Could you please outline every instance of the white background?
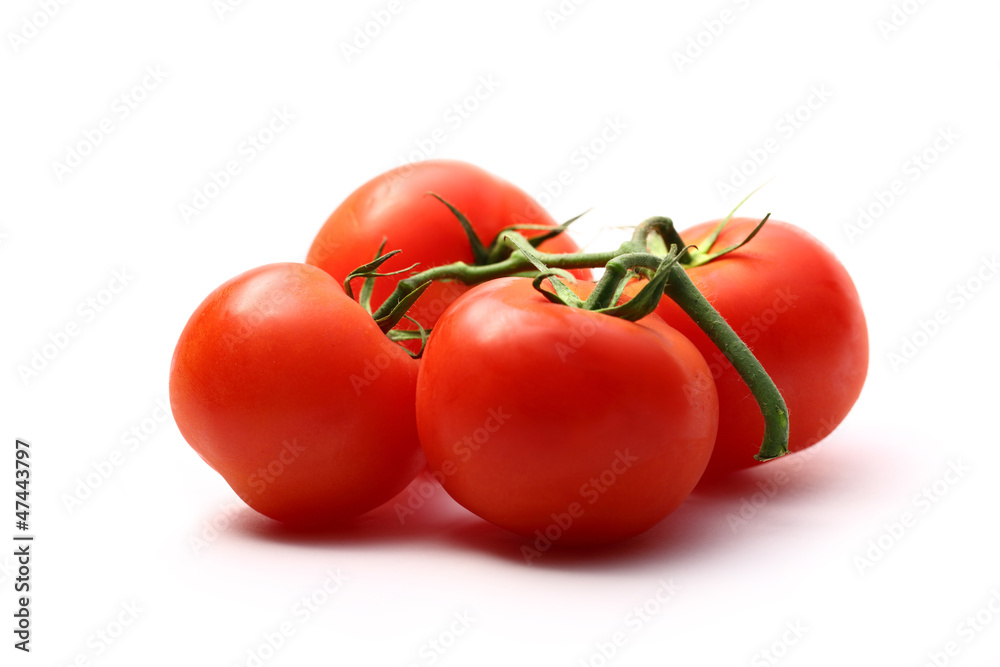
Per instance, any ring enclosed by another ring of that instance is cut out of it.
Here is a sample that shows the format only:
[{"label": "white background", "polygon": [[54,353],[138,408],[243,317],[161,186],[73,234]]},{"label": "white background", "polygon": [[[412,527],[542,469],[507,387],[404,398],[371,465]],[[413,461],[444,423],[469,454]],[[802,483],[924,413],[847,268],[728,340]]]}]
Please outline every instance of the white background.
[{"label": "white background", "polygon": [[[14,533],[12,443],[17,436],[32,443],[33,652],[13,650],[13,547],[1,549],[3,665],[255,664],[249,652],[263,652],[266,665],[844,665],[994,665],[1000,653],[1000,568],[996,337],[999,286],[989,263],[1000,246],[996,207],[1000,56],[995,33],[1000,7],[988,1],[901,3],[892,26],[893,1],[812,3],[783,0],[693,3],[592,0],[557,22],[548,13],[559,1],[479,3],[439,0],[406,1],[358,54],[343,51],[389,1],[344,3],[247,1],[226,12],[210,0],[154,4],[107,0],[61,3],[7,0],[1,12],[0,309],[2,314],[3,541]],[[732,478],[725,489],[698,493],[655,530],[618,548],[522,560],[517,540],[475,519],[440,492],[403,526],[386,507],[337,535],[297,536],[243,508],[221,478],[201,462],[161,411],[172,347],[194,306],[222,281],[259,264],[300,259],[331,209],[362,181],[428,153],[472,161],[543,197],[559,220],[593,207],[574,234],[591,248],[617,242],[624,227],[651,215],[670,215],[681,227],[724,214],[751,189],[775,177],[743,210],[799,224],[831,246],[853,274],[869,318],[872,363],[865,391],[848,420],[817,449]],[[181,214],[217,171],[234,158],[242,169],[197,216]],[[72,322],[80,332],[28,379],[18,370]],[[295,118],[250,160],[240,144],[266,127],[276,108]],[[120,465],[70,509],[65,500],[118,450]],[[69,172],[58,167],[106,118],[111,131]],[[103,297],[117,270],[129,284],[92,316],[81,303]],[[294,631],[274,653],[263,639],[284,625]],[[348,579],[334,594],[322,592],[330,571]],[[608,660],[599,651],[619,631],[624,642]],[[133,427],[148,432],[133,449],[121,439]],[[903,363],[891,361],[908,340],[919,345]],[[305,615],[299,600],[313,596],[324,603]],[[550,184],[565,170],[571,183],[557,194]],[[872,220],[856,228],[860,208],[873,210]],[[476,107],[456,123],[454,104]],[[777,470],[789,472],[792,481],[775,486]],[[426,144],[437,127],[446,140]],[[945,324],[925,326],[941,310]]]}]

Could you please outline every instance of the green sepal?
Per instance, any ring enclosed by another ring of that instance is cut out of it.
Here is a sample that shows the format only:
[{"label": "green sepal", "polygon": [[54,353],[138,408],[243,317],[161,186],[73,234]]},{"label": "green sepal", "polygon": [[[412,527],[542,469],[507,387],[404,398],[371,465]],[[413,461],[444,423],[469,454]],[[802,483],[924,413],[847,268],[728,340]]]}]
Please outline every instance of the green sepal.
[{"label": "green sepal", "polygon": [[537,249],[541,244],[564,233],[571,225],[589,212],[588,210],[557,226],[534,224],[517,224],[502,228],[491,244],[488,250],[489,263],[495,263],[507,258],[510,254],[510,247],[502,241],[506,232],[520,232],[524,230],[542,231],[546,233],[526,239],[531,246]]},{"label": "green sepal", "polygon": [[432,192],[427,194],[429,194],[437,199],[446,206],[447,206],[462,226],[468,238],[474,259],[476,265],[484,265],[490,263],[489,253],[466,216],[450,203],[440,196]]},{"label": "green sepal", "polygon": [[[544,272],[537,275],[533,280],[533,288],[553,303],[578,308],[584,308],[584,302],[579,297],[551,272]],[[556,291],[555,293],[550,292],[542,287],[542,283],[547,279]]]},{"label": "green sepal", "polygon": [[[655,311],[663,295],[665,287],[668,281],[671,269],[678,261],[679,256],[675,246],[671,246],[672,254],[664,258],[650,280],[646,284],[632,299],[623,304],[595,310],[595,312],[620,318],[629,321],[637,321]],[[625,280],[623,280],[619,289],[624,289]],[[618,303],[616,299],[613,303]]]},{"label": "green sepal", "polygon": [[353,280],[362,277],[369,278],[375,272],[390,258],[402,252],[402,250],[394,250],[382,255],[382,250],[387,242],[384,238],[374,260],[363,265],[355,269],[347,275],[343,282],[344,289],[348,296],[355,300],[354,292],[351,284]]},{"label": "green sepal", "polygon": [[399,346],[414,359],[420,358],[425,350],[430,331],[422,326],[418,321],[408,315],[404,315],[404,318],[415,324],[419,328],[416,330],[398,329],[394,328],[386,332],[386,336],[394,342],[399,343],[414,340],[420,340],[421,344],[419,350],[414,352],[404,345]]},{"label": "green sepal", "polygon": [[406,314],[408,310],[424,292],[435,281],[426,281],[418,286],[412,291],[405,296],[392,307],[388,315],[375,320],[379,327],[383,332],[387,332],[395,327],[398,323]]},{"label": "green sepal", "polygon": [[705,264],[721,257],[741,248],[754,238],[770,218],[769,212],[748,236],[738,244],[728,247],[723,250],[712,253],[690,253],[694,255],[690,262],[685,264],[686,268],[693,268]]},{"label": "green sepal", "polygon": [[[742,199],[715,228],[707,239],[707,243],[704,249],[698,249],[690,253],[690,259],[681,260],[686,267],[690,268],[704,264],[736,249],[747,242],[756,234],[756,230],[741,244],[712,255],[708,260],[703,257],[710,255],[713,246],[724,229],[738,210],[755,194],[770,182],[769,180],[755,189]],[[770,214],[761,222],[763,226]]]},{"label": "green sepal", "polygon": [[[503,238],[526,257],[540,273],[533,282],[533,287],[552,301],[554,297],[558,297],[558,302],[575,307],[583,307],[583,302],[559,277],[565,278],[574,283],[575,279],[569,272],[562,269],[551,269],[544,264],[524,237],[519,234],[508,232]],[[555,290],[555,295],[542,288],[540,283],[547,278]]]}]

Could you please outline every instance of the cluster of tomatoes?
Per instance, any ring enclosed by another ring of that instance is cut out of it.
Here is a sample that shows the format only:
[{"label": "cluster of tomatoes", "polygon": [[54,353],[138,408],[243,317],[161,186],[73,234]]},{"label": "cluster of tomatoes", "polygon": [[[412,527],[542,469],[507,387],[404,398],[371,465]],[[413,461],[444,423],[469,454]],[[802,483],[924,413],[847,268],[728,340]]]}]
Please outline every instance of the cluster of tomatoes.
[{"label": "cluster of tomatoes", "polygon": [[[732,362],[734,353],[670,298],[647,255],[631,252],[617,258],[635,262],[622,277],[609,264],[600,283],[593,282],[588,257],[532,198],[513,185],[467,163],[430,160],[393,170],[364,184],[336,209],[316,236],[305,263],[271,264],[243,273],[214,290],[191,316],[176,347],[170,371],[170,401],[178,427],[189,444],[255,510],[280,521],[314,525],[348,521],[392,499],[426,467],[456,501],[486,520],[528,537],[558,532],[560,545],[592,544],[622,539],[644,532],[678,507],[701,479],[755,465],[766,423],[759,400]],[[695,226],[679,235],[687,246],[658,254],[696,288],[717,325],[730,328],[781,393],[788,451],[797,451],[822,439],[843,420],[861,392],[869,361],[866,325],[855,287],[841,263],[818,241],[790,223],[735,218]],[[535,253],[568,267],[567,271],[517,265]],[[651,291],[657,292],[643,311],[623,307]],[[513,231],[522,244],[503,242]]]}]

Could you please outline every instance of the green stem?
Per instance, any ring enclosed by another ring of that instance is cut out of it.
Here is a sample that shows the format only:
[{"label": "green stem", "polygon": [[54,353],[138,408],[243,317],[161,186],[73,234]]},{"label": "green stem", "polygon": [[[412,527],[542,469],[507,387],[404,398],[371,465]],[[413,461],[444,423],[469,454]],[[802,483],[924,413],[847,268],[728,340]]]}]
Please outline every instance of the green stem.
[{"label": "green stem", "polygon": [[[534,264],[522,253],[515,250],[510,256],[499,262],[482,265],[471,265],[461,262],[430,268],[399,282],[395,290],[373,314],[375,320],[385,316],[408,294],[424,283],[430,281],[450,280],[472,285],[534,269]],[[621,245],[617,250],[592,253],[547,253],[535,250],[535,257],[550,268],[567,269],[603,268],[611,261],[624,255],[647,252],[646,240],[650,233],[656,232],[669,241],[668,246],[675,241],[680,249],[684,247],[669,218],[655,217],[648,219],[637,226],[631,240]],[[645,265],[654,270],[658,264],[652,259]]]},{"label": "green stem", "polygon": [[675,228],[672,220],[666,217],[658,216],[649,218],[636,227],[631,242],[645,250],[650,234],[654,233],[663,241],[657,245],[662,245],[661,250],[664,254],[674,244],[680,251],[679,263],[687,263],[689,256],[686,249],[686,245]]},{"label": "green stem", "polygon": [[679,305],[706,334],[735,368],[754,396],[764,418],[765,430],[761,448],[754,458],[759,461],[766,461],[788,453],[789,418],[787,406],[778,389],[765,370],[743,341],[700,292],[687,275],[683,267],[676,264],[672,270],[664,293]]},{"label": "green stem", "polygon": [[[510,257],[498,263],[485,265],[469,265],[463,262],[458,262],[431,268],[399,282],[395,290],[372,315],[376,320],[389,314],[395,306],[408,294],[422,284],[429,281],[452,280],[468,285],[474,285],[526,271],[531,271],[535,268],[531,261],[519,251],[515,251]],[[625,253],[627,244],[617,250],[593,253],[563,254],[537,252],[537,256],[550,268],[575,269],[603,267],[610,261]]]},{"label": "green stem", "polygon": [[608,308],[614,305],[614,297],[618,292],[618,288],[630,270],[641,267],[655,270],[659,266],[661,259],[651,254],[643,252],[632,252],[619,255],[608,261],[605,267],[605,272],[586,302],[585,309],[594,310]]}]

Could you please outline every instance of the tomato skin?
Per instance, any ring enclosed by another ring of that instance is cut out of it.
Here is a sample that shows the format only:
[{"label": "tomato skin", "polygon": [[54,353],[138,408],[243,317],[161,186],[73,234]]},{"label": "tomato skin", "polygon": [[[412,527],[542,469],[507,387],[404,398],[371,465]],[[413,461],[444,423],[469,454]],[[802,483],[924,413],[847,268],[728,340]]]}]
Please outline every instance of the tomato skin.
[{"label": "tomato skin", "polygon": [[[797,226],[770,219],[748,245],[719,259],[688,270],[691,280],[751,349],[784,396],[789,411],[790,451],[799,451],[825,438],[845,417],[860,395],[868,368],[868,339],[866,323],[856,288],[844,267],[822,243]],[[689,338],[705,356],[715,377],[720,407],[720,423],[717,443],[706,478],[759,464],[752,458],[760,446],[765,424],[753,396],[733,367],[694,322],[669,299],[664,299],[656,311],[666,322]],[[760,221],[734,217],[714,245],[715,250],[740,243]],[[685,242],[699,246],[720,221],[708,221],[680,233]]]},{"label": "tomato skin", "polygon": [[[488,521],[525,536],[538,537],[537,531],[559,545],[595,544],[628,538],[647,530],[679,506],[694,487],[707,464],[716,434],[718,404],[708,365],[691,343],[653,314],[636,323],[547,302],[525,278],[503,278],[473,288],[444,313],[430,337],[417,380],[417,419],[421,442],[431,470],[455,500]],[[579,399],[583,386],[593,395],[586,404]]]},{"label": "tomato skin", "polygon": [[[384,239],[388,240],[384,252],[400,249],[401,253],[386,262],[379,271],[386,272],[403,269],[415,263],[420,270],[460,261],[471,264],[475,260],[467,237],[453,212],[428,193],[432,192],[442,197],[465,215],[483,243],[489,245],[503,228],[516,224],[557,225],[551,216],[522,189],[471,164],[450,160],[429,160],[399,167],[372,179],[353,192],[329,217],[319,232],[308,253],[306,262],[323,269],[342,282],[350,272],[372,260]],[[432,327],[445,308],[470,287],[457,283],[438,282],[430,286],[408,314],[426,327]],[[376,282],[372,302],[376,307],[389,296],[403,275],[381,278]],[[579,248],[565,233],[540,245],[543,252],[576,252]],[[590,278],[589,270],[573,271],[580,278]],[[524,231],[529,238],[542,232]]]},{"label": "tomato skin", "polygon": [[424,465],[415,429],[414,396],[418,364],[384,336],[367,313],[327,273],[306,264],[283,263],[259,267],[234,278],[213,291],[192,315],[181,335],[173,357],[170,374],[170,402],[179,430],[191,446],[255,510],[277,520],[300,523],[320,523],[346,520],[380,505],[406,486]]}]

